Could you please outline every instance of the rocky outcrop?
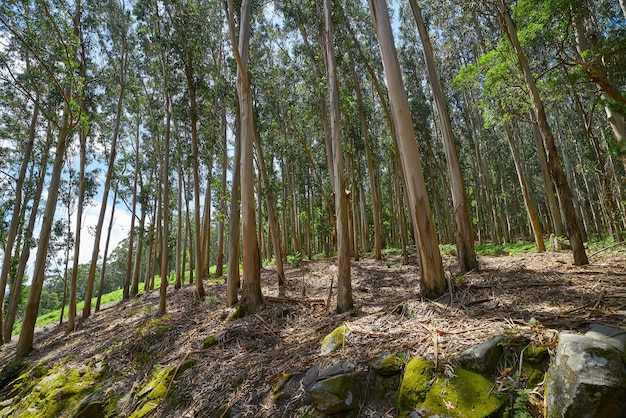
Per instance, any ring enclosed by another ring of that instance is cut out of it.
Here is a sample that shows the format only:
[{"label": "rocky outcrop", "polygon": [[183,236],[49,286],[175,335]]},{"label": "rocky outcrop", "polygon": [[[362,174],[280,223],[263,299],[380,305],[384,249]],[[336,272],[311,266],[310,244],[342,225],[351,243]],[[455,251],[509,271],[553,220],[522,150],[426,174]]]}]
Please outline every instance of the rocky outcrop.
[{"label": "rocky outcrop", "polygon": [[626,403],[623,399],[626,395],[626,370],[619,351],[604,338],[571,334],[560,333],[556,355],[549,368],[546,379],[545,394],[548,418],[574,417],[589,418],[597,418],[626,417]]}]

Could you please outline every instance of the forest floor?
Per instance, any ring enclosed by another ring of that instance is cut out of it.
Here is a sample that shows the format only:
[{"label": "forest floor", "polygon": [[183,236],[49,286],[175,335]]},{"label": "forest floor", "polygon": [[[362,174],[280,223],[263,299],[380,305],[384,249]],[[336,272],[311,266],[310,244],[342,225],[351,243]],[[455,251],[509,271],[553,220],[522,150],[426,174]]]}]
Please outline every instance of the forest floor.
[{"label": "forest floor", "polygon": [[[352,263],[352,284],[355,311],[336,315],[333,303],[327,306],[330,283],[336,288],[336,260],[303,261],[299,267],[287,267],[288,286],[280,296],[274,268],[263,268],[262,275],[265,304],[260,312],[235,320],[227,320],[234,310],[225,307],[225,284],[220,280],[205,281],[206,298],[202,302],[194,299],[194,285],[186,285],[181,289],[168,288],[167,317],[159,319],[156,314],[159,295],[154,291],[135,299],[110,305],[80,324],[75,332],[68,334],[60,327],[38,331],[29,360],[85,364],[95,360],[107,362],[113,390],[119,393],[130,393],[149,378],[157,365],[178,367],[189,359],[196,362],[175,381],[175,402],[162,402],[157,416],[182,417],[215,417],[240,415],[282,417],[297,416],[296,411],[308,403],[302,380],[308,369],[317,364],[326,367],[341,361],[351,361],[364,370],[370,360],[385,352],[403,353],[407,359],[419,355],[434,362],[438,370],[445,370],[459,353],[496,335],[518,335],[538,344],[552,347],[560,330],[585,331],[589,324],[596,322],[626,326],[626,257],[621,253],[595,255],[588,266],[573,266],[570,251],[556,253],[527,253],[514,256],[480,256],[480,270],[458,276],[455,257],[445,255],[443,263],[453,290],[435,301],[421,300],[419,292],[419,269],[414,258],[411,265],[403,265],[399,255],[388,255],[380,262],[367,257]],[[351,331],[340,349],[326,356],[320,356],[320,341],[336,327],[345,323]],[[392,402],[362,404],[359,417],[395,416]],[[10,360],[15,348],[15,339],[0,349],[0,369]],[[272,388],[287,372],[292,377],[282,390],[286,396],[274,400]],[[141,332],[150,321],[161,321],[163,333],[146,335]],[[208,337],[215,345],[204,348]],[[232,415],[223,414],[229,408]]]}]

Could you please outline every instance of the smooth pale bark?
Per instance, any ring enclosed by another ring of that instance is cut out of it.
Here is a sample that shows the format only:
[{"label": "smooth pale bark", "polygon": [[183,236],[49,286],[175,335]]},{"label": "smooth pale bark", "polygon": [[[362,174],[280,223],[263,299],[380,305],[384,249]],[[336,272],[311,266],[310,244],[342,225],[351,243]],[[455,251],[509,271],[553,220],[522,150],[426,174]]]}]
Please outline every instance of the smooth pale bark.
[{"label": "smooth pale bark", "polygon": [[582,211],[582,206],[578,197],[578,187],[576,187],[576,179],[570,158],[568,152],[565,138],[560,119],[560,115],[556,104],[553,104],[553,112],[557,130],[557,137],[563,158],[563,162],[565,167],[565,171],[568,183],[572,189],[574,206],[579,220],[582,234],[584,242],[588,239],[585,226],[584,225],[584,217]]},{"label": "smooth pale bark", "polygon": [[227,215],[226,192],[227,173],[228,159],[226,123],[226,110],[222,105],[221,110],[222,135],[221,140],[222,152],[220,181],[221,185],[219,201],[219,209],[220,213],[218,219],[217,235],[218,241],[217,249],[216,270],[215,277],[223,277],[224,251],[224,236],[225,218]]},{"label": "smooth pale bark", "polygon": [[114,218],[117,201],[117,186],[114,192],[111,214],[108,227],[103,256],[102,266],[101,268],[99,284],[95,309],[95,312],[99,312],[103,291],[108,255],[108,251],[110,242],[111,234],[114,222]]},{"label": "smooth pale bark", "polygon": [[211,203],[212,161],[210,161],[208,167],[208,172],[207,181],[204,199],[202,227],[202,253],[204,269],[204,275],[209,276],[210,258],[210,242],[211,220]]},{"label": "smooth pale bark", "polygon": [[[544,146],[541,135],[538,129],[537,124],[533,123],[532,127],[533,135],[536,144],[538,157],[545,189],[547,201],[554,232],[556,236],[563,236],[562,218],[558,201],[553,189]],[[532,113],[531,117],[535,115]]]},{"label": "smooth pale bark", "polygon": [[76,293],[77,289],[80,250],[81,244],[81,235],[84,206],[85,188],[86,154],[87,138],[85,132],[80,132],[79,136],[80,146],[80,152],[79,185],[77,201],[77,209],[75,231],[75,237],[72,270],[70,282],[67,329],[69,333],[75,329],[77,310],[76,305],[77,301],[77,297]]},{"label": "smooth pale bark", "polygon": [[139,233],[137,246],[133,268],[133,275],[132,282],[130,290],[130,296],[133,297],[137,296],[139,289],[139,283],[141,267],[141,263],[144,240],[144,232],[147,209],[144,202],[142,203],[141,210],[141,214],[139,224]]},{"label": "smooth pale bark", "polygon": [[[241,194],[243,272],[242,277],[242,305],[247,312],[255,312],[263,302],[260,279],[260,258],[257,241],[254,184],[254,163],[253,159],[254,143],[254,118],[252,93],[247,69],[248,65],[251,12],[251,0],[243,0],[241,6],[239,41],[237,46],[233,40],[232,46],[236,59],[238,71],[237,84],[241,129],[241,182],[240,186]],[[232,0],[228,0],[230,21],[233,15]]]},{"label": "smooth pale bark", "polygon": [[180,289],[182,285],[184,270],[183,251],[185,244],[183,240],[183,174],[182,163],[179,159],[177,174],[178,178],[177,209],[178,207],[177,216],[177,229],[176,252],[176,256],[175,275],[176,273],[175,289]]},{"label": "smooth pale bark", "polygon": [[413,225],[413,230],[419,256],[422,275],[421,286],[422,296],[429,299],[437,298],[445,292],[447,287],[432,213],[423,174],[407,96],[403,83],[401,71],[397,57],[386,1],[382,0],[369,0],[370,9],[381,53],[393,118],[397,129],[397,141],[403,169],[408,198],[408,206]]},{"label": "smooth pale bark", "polygon": [[257,151],[257,159],[259,166],[260,175],[265,193],[266,206],[268,219],[269,233],[271,237],[275,260],[279,286],[283,286],[287,284],[284,271],[283,264],[280,237],[280,231],[276,212],[274,194],[268,176],[268,167],[266,166],[264,154],[261,144],[259,131],[255,129],[255,143]]},{"label": "smooth pale bark", "polygon": [[355,91],[357,102],[361,131],[365,146],[367,167],[368,171],[368,178],[372,202],[372,209],[374,228],[374,256],[376,260],[382,260],[381,218],[381,210],[378,195],[378,189],[374,171],[374,167],[371,152],[368,124],[364,109],[364,103],[361,91],[361,86],[359,78],[353,66],[351,66],[353,78],[355,85]]},{"label": "smooth pale bark", "polygon": [[[31,119],[29,133],[29,137],[23,152],[22,160],[18,176],[16,180],[14,191],[14,203],[13,211],[3,251],[4,255],[0,277],[0,330],[2,329],[4,310],[4,303],[6,288],[13,258],[13,248],[20,223],[20,214],[24,208],[23,195],[24,184],[36,136],[36,129],[39,113],[39,92],[37,91],[33,106],[33,113]],[[0,345],[4,344],[4,339],[2,333],[0,333]]]},{"label": "smooth pale bark", "polygon": [[125,279],[123,287],[123,299],[128,299],[130,296],[130,287],[133,275],[133,259],[135,231],[135,223],[137,204],[138,187],[140,171],[140,164],[139,166],[140,157],[139,153],[140,139],[141,113],[137,111],[137,120],[135,136],[135,166],[134,166],[132,198],[131,209],[131,221],[129,234],[128,249],[126,263]]},{"label": "smooth pale bark", "polygon": [[461,270],[470,271],[477,268],[478,264],[474,247],[474,239],[468,202],[462,173],[447,105],[436,68],[433,51],[428,32],[422,16],[421,9],[417,4],[416,0],[409,0],[418,29],[423,49],[427,75],[436,105],[442,132],[442,136],[450,180],[450,184],[453,206],[453,211],[457,229],[456,234],[457,256]]},{"label": "smooth pale bark", "polygon": [[566,226],[574,257],[574,265],[584,265],[589,263],[584,246],[577,216],[573,204],[572,194],[560,163],[551,129],[548,123],[544,107],[531,70],[524,52],[517,37],[517,31],[511,17],[510,12],[504,1],[500,0],[499,5],[501,13],[501,23],[515,51],[521,68],[524,74],[526,83],[530,93],[537,122],[547,154],[550,170],[556,186],[564,216]]},{"label": "smooth pale bark", "polygon": [[170,94],[167,91],[167,80],[166,65],[163,61],[164,83],[166,114],[166,122],[164,140],[164,146],[161,177],[161,185],[162,189],[161,196],[161,215],[160,219],[162,220],[161,233],[160,276],[161,276],[159,305],[158,310],[158,315],[164,315],[166,312],[166,303],[169,269],[169,218],[170,214],[169,207],[169,201],[170,183],[169,176],[171,123],[172,113],[172,106]]},{"label": "smooth pale bark", "polygon": [[240,179],[241,175],[240,164],[241,166],[240,127],[238,104],[235,119],[235,124],[236,128],[234,148],[231,199],[229,228],[228,233],[228,257],[227,280],[227,306],[232,306],[236,304],[238,300],[238,294],[237,292],[240,281],[240,194]]},{"label": "smooth pale bark", "polygon": [[335,197],[337,244],[338,263],[337,282],[337,312],[341,313],[348,311],[353,308],[350,265],[350,246],[348,198],[346,192],[346,176],[344,170],[344,159],[341,140],[340,129],[339,88],[336,70],[333,36],[332,14],[330,0],[324,0],[325,39],[326,51],[327,75],[329,91],[329,101],[330,131],[332,143],[333,169],[330,173],[334,176],[333,181]]},{"label": "smooth pale bark", "polygon": [[185,55],[184,66],[186,79],[189,93],[190,111],[191,146],[192,162],[193,184],[194,214],[195,227],[193,228],[195,245],[195,255],[196,289],[196,297],[202,300],[205,296],[205,292],[202,280],[205,274],[205,259],[202,254],[203,246],[202,247],[200,196],[200,160],[198,148],[198,138],[197,127],[198,121],[197,110],[196,87],[194,79],[194,71],[191,51],[186,46],[187,50]]},{"label": "smooth pale bark", "polygon": [[536,210],[534,201],[532,197],[526,173],[522,165],[522,159],[513,133],[508,121],[505,124],[505,131],[514,162],[519,182],[528,219],[532,229],[538,253],[546,250],[540,223]]}]

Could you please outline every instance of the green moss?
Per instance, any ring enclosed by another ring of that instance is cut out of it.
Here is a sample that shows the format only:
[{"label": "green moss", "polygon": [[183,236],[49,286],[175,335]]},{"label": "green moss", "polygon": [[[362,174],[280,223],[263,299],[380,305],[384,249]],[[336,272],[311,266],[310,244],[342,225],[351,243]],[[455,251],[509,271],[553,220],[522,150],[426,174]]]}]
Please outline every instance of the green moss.
[{"label": "green moss", "polygon": [[543,365],[539,365],[531,363],[526,363],[522,365],[522,370],[527,379],[526,388],[531,389],[538,385],[544,378],[546,371]]},{"label": "green moss", "polygon": [[410,360],[406,366],[400,389],[398,396],[398,400],[399,416],[406,416],[415,409],[416,406],[425,399],[430,387],[430,381],[432,377],[433,369],[433,365],[429,362],[419,357],[415,357]]},{"label": "green moss", "polygon": [[100,386],[100,381],[106,367],[85,367],[78,369],[70,368],[62,363],[50,370],[44,363],[24,372],[16,379],[10,394],[12,398],[10,403],[0,410],[0,416],[39,417],[49,417],[71,415],[84,399]]},{"label": "green moss", "polygon": [[216,335],[211,335],[205,339],[203,345],[203,349],[206,349],[218,344],[220,342],[219,341]]},{"label": "green moss", "polygon": [[232,314],[228,317],[228,321],[234,321],[238,319],[242,318],[246,315],[245,308],[241,305],[237,305]]},{"label": "green moss", "polygon": [[11,389],[16,379],[28,368],[29,364],[22,358],[18,359],[10,362],[4,367],[0,373],[0,394],[3,394]]},{"label": "green moss", "polygon": [[178,369],[174,377],[174,380],[178,380],[181,377],[184,372],[192,367],[197,363],[197,359],[186,359],[181,365]]},{"label": "green moss", "polygon": [[492,382],[482,375],[466,370],[458,366],[455,370],[456,377],[450,378],[440,378],[428,393],[425,400],[419,407],[430,415],[445,414],[451,417],[468,417],[479,418],[496,416],[505,404],[505,398],[492,392]]},{"label": "green moss", "polygon": [[335,329],[323,339],[321,346],[321,355],[326,355],[337,349],[343,345],[346,336],[350,330],[348,326],[344,324],[340,326]]},{"label": "green moss", "polygon": [[137,328],[137,339],[147,339],[153,337],[157,339],[162,338],[165,333],[169,328],[168,322],[170,318],[169,314],[164,316],[156,318],[151,319],[147,321]]},{"label": "green moss", "polygon": [[375,371],[381,375],[386,376],[390,376],[399,373],[402,369],[406,360],[405,356],[401,354],[387,353],[376,359],[371,362],[370,365]]},{"label": "green moss", "polygon": [[157,409],[167,394],[168,388],[172,379],[175,368],[172,365],[164,368],[158,369],[153,373],[146,385],[141,388],[137,394],[137,398],[139,399],[139,404],[129,418],[143,418]]}]

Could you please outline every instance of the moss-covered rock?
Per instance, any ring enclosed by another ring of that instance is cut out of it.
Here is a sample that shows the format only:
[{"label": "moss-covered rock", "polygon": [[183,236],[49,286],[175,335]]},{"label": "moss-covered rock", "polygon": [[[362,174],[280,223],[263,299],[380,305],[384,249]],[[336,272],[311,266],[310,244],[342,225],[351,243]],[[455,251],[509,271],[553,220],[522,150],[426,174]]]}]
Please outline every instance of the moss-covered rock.
[{"label": "moss-covered rock", "polygon": [[143,418],[157,409],[167,394],[175,369],[174,367],[170,366],[155,370],[147,384],[140,389],[137,394],[137,397],[139,401],[133,412],[129,418]]},{"label": "moss-covered rock", "polygon": [[403,377],[398,396],[398,404],[399,416],[407,416],[419,403],[423,402],[430,388],[430,380],[432,379],[433,365],[429,362],[419,357],[415,357],[410,360],[406,366]]},{"label": "moss-covered rock", "polygon": [[404,355],[393,353],[385,353],[371,362],[370,365],[373,370],[380,375],[385,376],[391,376],[397,374],[401,372],[404,365],[406,359],[405,359]]},{"label": "moss-covered rock", "polygon": [[348,326],[344,324],[336,328],[329,334],[324,338],[321,344],[321,355],[327,355],[336,350],[342,346],[350,330]]},{"label": "moss-covered rock", "polygon": [[477,418],[498,417],[506,403],[506,398],[492,391],[492,382],[481,374],[467,370],[460,366],[455,369],[455,378],[441,378],[433,385],[425,399],[418,407],[423,416],[429,416],[438,415],[462,418],[468,417]]},{"label": "moss-covered rock", "polygon": [[355,389],[355,379],[354,375],[339,375],[321,381],[315,384],[311,389],[310,393],[313,404],[318,411],[324,414],[332,414],[356,408],[359,404],[356,390]]},{"label": "moss-covered rock", "polygon": [[51,369],[45,364],[41,364],[25,371],[13,381],[12,387],[9,393],[9,397],[2,405],[0,416],[11,416],[28,418],[33,417],[43,417],[70,416],[76,413],[83,400],[100,387],[102,378],[106,368],[101,365],[73,368],[66,364],[61,364]]}]

